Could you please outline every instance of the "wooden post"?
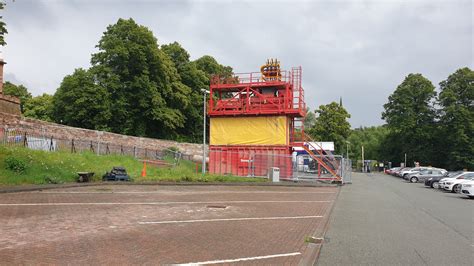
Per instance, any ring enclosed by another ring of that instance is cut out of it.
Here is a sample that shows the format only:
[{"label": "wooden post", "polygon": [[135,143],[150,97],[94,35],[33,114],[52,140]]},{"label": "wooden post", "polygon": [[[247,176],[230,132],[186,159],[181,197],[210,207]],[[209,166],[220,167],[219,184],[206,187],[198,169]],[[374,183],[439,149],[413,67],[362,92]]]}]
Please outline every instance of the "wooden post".
[{"label": "wooden post", "polygon": [[75,153],[76,151],[75,146],[74,139],[72,139],[71,146],[71,153]]},{"label": "wooden post", "polygon": [[26,147],[28,146],[27,139],[27,135],[25,131],[23,138],[23,146]]}]

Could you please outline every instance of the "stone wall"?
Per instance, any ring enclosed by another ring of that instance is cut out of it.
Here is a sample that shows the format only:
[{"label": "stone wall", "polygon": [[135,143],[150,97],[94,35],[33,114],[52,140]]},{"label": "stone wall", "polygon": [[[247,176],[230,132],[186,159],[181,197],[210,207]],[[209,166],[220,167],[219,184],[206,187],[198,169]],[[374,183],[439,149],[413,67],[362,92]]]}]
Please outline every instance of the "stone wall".
[{"label": "stone wall", "polygon": [[174,141],[137,137],[130,136],[101,131],[91,130],[73,127],[22,117],[18,115],[14,115],[0,111],[0,128],[14,129],[34,135],[39,136],[45,136],[59,139],[89,141],[104,143],[108,143],[116,145],[121,145],[129,147],[135,147],[143,149],[156,150],[160,150],[172,147],[175,147],[185,154],[196,157],[202,155],[202,144],[186,143],[182,143]]},{"label": "stone wall", "polygon": [[7,95],[0,94],[0,112],[5,113],[16,115],[20,115],[21,113],[20,106],[20,102],[18,98],[9,96]]}]

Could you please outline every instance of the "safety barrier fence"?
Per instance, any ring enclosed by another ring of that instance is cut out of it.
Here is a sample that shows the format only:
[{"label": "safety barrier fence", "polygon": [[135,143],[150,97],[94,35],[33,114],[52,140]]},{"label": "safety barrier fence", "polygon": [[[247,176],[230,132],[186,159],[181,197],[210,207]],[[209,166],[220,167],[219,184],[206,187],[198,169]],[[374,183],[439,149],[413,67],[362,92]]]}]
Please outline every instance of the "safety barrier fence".
[{"label": "safety barrier fence", "polygon": [[222,175],[233,175],[253,177],[268,178],[275,167],[278,168],[280,179],[292,181],[325,181],[330,182],[335,181],[340,181],[343,183],[351,183],[351,162],[339,155],[321,156],[317,155],[323,161],[330,161],[337,162],[338,168],[332,169],[342,180],[337,180],[332,173],[320,165],[320,163],[311,156],[307,154],[301,155],[293,155],[283,154],[276,150],[246,150],[244,149],[239,151],[222,149],[211,148],[209,152],[209,172]]}]

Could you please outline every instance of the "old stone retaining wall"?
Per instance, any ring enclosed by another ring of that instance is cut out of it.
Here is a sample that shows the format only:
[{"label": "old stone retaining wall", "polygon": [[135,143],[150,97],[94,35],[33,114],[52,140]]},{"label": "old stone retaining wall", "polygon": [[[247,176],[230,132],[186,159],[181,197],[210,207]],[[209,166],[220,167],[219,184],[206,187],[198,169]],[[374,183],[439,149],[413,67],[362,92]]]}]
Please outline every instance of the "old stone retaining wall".
[{"label": "old stone retaining wall", "polygon": [[90,141],[101,143],[107,143],[115,145],[122,145],[128,147],[136,147],[141,149],[160,150],[172,147],[176,147],[182,152],[187,155],[196,156],[202,155],[202,144],[186,143],[182,143],[174,141],[165,140],[130,136],[101,131],[72,127],[23,117],[2,112],[0,112],[0,128],[12,130],[18,130],[36,136],[42,136],[65,140]]}]

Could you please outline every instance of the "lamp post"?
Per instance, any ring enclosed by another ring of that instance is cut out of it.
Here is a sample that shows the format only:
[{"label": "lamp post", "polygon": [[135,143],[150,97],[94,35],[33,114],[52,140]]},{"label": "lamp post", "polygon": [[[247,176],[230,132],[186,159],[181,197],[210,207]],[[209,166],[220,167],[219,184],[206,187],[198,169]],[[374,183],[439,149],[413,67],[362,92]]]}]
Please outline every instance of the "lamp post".
[{"label": "lamp post", "polygon": [[206,172],[206,95],[210,93],[209,90],[203,89],[200,90],[203,92],[203,152],[202,171],[203,176]]}]

